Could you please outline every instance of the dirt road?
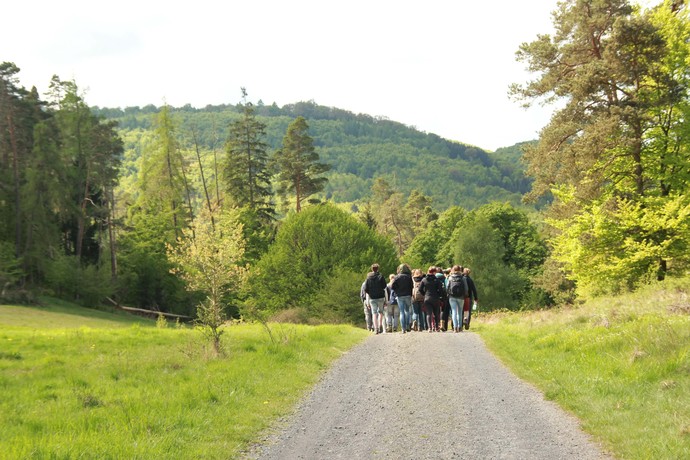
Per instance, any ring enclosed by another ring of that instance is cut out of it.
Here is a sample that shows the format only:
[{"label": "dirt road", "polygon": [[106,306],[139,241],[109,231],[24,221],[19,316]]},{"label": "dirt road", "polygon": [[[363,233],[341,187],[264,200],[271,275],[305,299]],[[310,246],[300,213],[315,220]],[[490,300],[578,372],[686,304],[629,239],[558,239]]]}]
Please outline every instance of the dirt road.
[{"label": "dirt road", "polygon": [[533,387],[519,380],[488,352],[479,336],[470,331],[461,333],[430,333],[386,334],[373,336],[342,357],[288,419],[273,433],[266,436],[262,445],[255,448],[245,457],[267,459],[362,459],[366,458],[417,459],[594,459],[608,458],[579,428],[578,421],[547,400]]}]

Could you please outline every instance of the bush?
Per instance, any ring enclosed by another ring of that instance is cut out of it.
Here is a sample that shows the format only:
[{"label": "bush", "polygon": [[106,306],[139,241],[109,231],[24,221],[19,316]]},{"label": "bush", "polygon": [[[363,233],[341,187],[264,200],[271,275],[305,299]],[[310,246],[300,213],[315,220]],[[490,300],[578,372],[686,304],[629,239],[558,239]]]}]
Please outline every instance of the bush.
[{"label": "bush", "polygon": [[84,306],[96,306],[102,303],[107,297],[111,296],[114,290],[109,271],[100,269],[93,265],[87,265],[83,267],[77,258],[73,256],[60,255],[48,264],[46,276],[46,282],[48,287],[57,297],[76,302]]}]

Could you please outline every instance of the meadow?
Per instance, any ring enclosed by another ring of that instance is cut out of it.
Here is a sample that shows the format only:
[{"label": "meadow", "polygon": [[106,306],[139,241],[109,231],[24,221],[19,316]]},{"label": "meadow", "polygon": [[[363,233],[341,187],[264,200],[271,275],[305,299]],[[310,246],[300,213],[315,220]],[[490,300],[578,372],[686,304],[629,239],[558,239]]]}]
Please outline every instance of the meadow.
[{"label": "meadow", "polygon": [[554,401],[580,419],[584,430],[590,433],[618,459],[678,459],[690,457],[690,282],[675,280],[631,294],[592,300],[576,308],[514,313],[483,314],[475,327],[493,353],[500,357],[518,376],[534,384],[544,393],[546,398]]},{"label": "meadow", "polygon": [[215,357],[200,331],[188,326],[87,309],[52,300],[43,307],[0,305],[0,419],[0,459],[49,458],[149,459],[154,458],[232,458],[237,456],[267,427],[278,418],[288,413],[302,394],[313,385],[330,363],[367,336],[366,331],[349,326],[319,326],[273,325],[279,343],[273,345],[260,325],[238,324],[227,328],[223,337],[224,355]]}]

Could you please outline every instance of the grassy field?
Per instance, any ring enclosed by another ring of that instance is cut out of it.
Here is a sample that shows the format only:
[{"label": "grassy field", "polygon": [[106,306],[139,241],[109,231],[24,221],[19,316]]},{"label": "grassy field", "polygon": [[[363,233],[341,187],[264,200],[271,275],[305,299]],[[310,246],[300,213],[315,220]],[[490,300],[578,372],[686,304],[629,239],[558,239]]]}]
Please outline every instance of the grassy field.
[{"label": "grassy field", "polygon": [[622,297],[598,299],[577,308],[548,311],[485,315],[473,323],[473,329],[481,334],[486,344],[519,376],[535,384],[546,396],[574,414],[582,421],[582,426],[619,459],[688,459],[690,453],[690,281],[677,281]]},{"label": "grassy field", "polygon": [[44,307],[0,306],[0,459],[49,458],[149,459],[154,458],[235,458],[258,433],[277,418],[289,412],[298,398],[314,383],[322,371],[336,358],[367,335],[366,331],[346,326],[273,326],[282,343],[273,346],[260,326],[240,325],[229,327],[223,337],[227,355],[219,358],[210,355],[199,331],[188,327],[157,327],[156,322],[121,314],[112,314],[50,301]]}]

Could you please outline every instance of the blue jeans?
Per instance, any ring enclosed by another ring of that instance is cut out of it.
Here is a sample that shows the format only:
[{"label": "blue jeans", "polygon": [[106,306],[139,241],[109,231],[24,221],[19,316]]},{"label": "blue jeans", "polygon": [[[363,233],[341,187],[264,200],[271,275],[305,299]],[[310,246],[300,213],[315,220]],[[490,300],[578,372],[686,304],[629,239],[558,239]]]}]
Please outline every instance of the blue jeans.
[{"label": "blue jeans", "polygon": [[407,331],[410,327],[410,315],[412,296],[399,296],[398,299],[398,304],[400,312],[400,325],[402,331]]},{"label": "blue jeans", "polygon": [[412,320],[417,322],[419,332],[420,331],[424,330],[426,323],[425,316],[422,311],[422,302],[412,302],[413,310]]},{"label": "blue jeans", "polygon": [[449,301],[451,309],[452,321],[454,329],[458,329],[458,328],[462,327],[462,315],[464,303],[464,298],[449,297]]},{"label": "blue jeans", "polygon": [[386,321],[388,326],[392,330],[396,329],[396,322],[398,314],[397,315],[398,306],[397,302],[392,304],[388,304],[386,308],[387,316]]}]

